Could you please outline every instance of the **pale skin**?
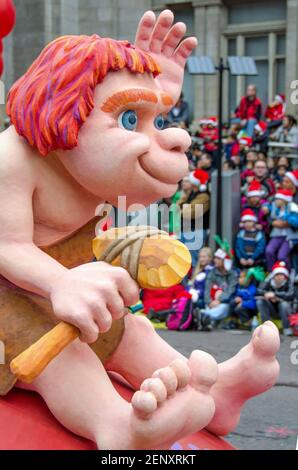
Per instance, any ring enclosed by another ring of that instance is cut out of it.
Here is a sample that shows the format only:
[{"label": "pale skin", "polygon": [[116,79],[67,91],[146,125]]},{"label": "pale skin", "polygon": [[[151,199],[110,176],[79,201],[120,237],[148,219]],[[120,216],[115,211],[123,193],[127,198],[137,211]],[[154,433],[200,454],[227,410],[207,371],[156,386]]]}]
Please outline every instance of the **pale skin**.
[{"label": "pale skin", "polygon": [[[152,12],[147,12],[141,19],[135,43],[154,56],[164,72],[155,80],[149,75],[134,75],[126,71],[112,73],[96,88],[94,109],[80,131],[78,146],[72,150],[54,152],[43,158],[10,128],[0,135],[0,272],[13,283],[50,300],[57,319],[67,321],[79,327],[82,337],[62,352],[29,387],[41,395],[56,418],[70,430],[95,442],[102,449],[165,448],[177,439],[207,426],[217,434],[227,434],[238,422],[241,408],[247,399],[270,388],[278,376],[278,364],[274,358],[280,344],[276,328],[269,322],[258,329],[249,345],[229,361],[218,366],[213,358],[205,352],[195,351],[188,360],[174,350],[155,333],[148,321],[129,315],[125,319],[126,328],[122,341],[106,366],[107,370],[118,371],[137,390],[130,404],[121,398],[114,388],[102,364],[86,343],[95,342],[99,333],[109,330],[112,320],[125,315],[124,307],[135,303],[138,299],[138,287],[124,270],[99,262],[67,269],[41,251],[40,247],[54,243],[69,235],[94,217],[96,207],[105,200],[115,205],[118,195],[127,195],[127,204],[140,203],[147,205],[160,198],[171,196],[188,169],[185,153],[191,142],[188,134],[182,129],[157,130],[153,124],[155,117],[171,108],[162,104],[161,93],[168,92],[175,103],[180,95],[186,58],[196,45],[196,38],[183,39],[186,26],[179,22],[173,26],[173,14],[166,9],[157,20]],[[109,114],[100,108],[113,93],[135,88],[153,91],[157,97],[157,103],[148,102],[130,103],[127,108],[138,113],[138,130],[133,132],[120,127],[118,117],[123,108]]]}]

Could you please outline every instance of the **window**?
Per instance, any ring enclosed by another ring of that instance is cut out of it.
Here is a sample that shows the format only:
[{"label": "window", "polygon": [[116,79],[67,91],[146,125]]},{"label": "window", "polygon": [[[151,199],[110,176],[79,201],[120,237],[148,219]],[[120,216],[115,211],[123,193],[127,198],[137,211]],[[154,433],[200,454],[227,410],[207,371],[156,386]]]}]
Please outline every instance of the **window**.
[{"label": "window", "polygon": [[259,75],[250,77],[233,77],[229,76],[229,111],[234,110],[241,97],[245,94],[246,87],[250,83],[256,84],[258,91],[258,95],[263,103],[263,110],[264,112],[268,102],[272,101],[276,93],[285,93],[285,49],[286,37],[284,33],[276,33],[270,32],[270,33],[259,35],[237,35],[228,39],[228,55],[245,55],[253,57],[255,60]]},{"label": "window", "polygon": [[264,2],[258,0],[254,0],[246,1],[248,0],[237,3],[231,2],[227,2],[229,6],[228,15],[228,20],[229,24],[250,23],[256,23],[260,22],[269,21],[286,20],[286,0],[268,0]]}]

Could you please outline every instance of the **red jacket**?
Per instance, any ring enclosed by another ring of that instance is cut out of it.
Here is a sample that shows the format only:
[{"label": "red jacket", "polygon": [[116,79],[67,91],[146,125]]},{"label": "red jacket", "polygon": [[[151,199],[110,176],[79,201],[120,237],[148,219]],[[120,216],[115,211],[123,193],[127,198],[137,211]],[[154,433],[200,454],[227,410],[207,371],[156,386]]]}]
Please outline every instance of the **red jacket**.
[{"label": "red jacket", "polygon": [[274,106],[272,106],[268,105],[267,109],[266,110],[265,117],[271,121],[284,119],[285,113],[285,106],[281,103],[278,104]]},{"label": "red jacket", "polygon": [[184,287],[180,284],[175,286],[164,289],[150,289],[144,288],[143,291],[142,301],[144,308],[145,313],[149,312],[150,308],[153,308],[155,311],[166,310],[171,308],[173,300],[177,298],[180,293],[185,291]]},{"label": "red jacket", "polygon": [[260,120],[262,113],[262,103],[260,99],[256,97],[253,101],[249,100],[245,95],[241,100],[239,105],[236,111],[236,116],[240,119],[255,119],[258,121]]}]

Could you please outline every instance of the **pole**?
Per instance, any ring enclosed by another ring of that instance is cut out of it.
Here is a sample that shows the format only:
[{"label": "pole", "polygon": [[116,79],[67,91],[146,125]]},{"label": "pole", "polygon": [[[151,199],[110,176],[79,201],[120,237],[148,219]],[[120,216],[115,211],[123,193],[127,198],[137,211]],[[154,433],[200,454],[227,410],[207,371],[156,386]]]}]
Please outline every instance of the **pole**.
[{"label": "pole", "polygon": [[219,236],[222,237],[222,137],[223,115],[222,103],[223,97],[223,73],[225,69],[223,58],[220,58],[220,62],[217,68],[219,72],[219,87],[218,110],[218,123],[219,135],[218,140],[217,163],[217,192],[216,223],[216,231]]}]

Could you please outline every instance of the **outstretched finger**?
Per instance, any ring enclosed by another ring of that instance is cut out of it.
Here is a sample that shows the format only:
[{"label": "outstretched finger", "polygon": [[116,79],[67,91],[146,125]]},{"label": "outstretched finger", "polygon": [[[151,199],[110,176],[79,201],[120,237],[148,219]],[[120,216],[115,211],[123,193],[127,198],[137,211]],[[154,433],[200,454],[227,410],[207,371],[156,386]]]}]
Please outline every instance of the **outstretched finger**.
[{"label": "outstretched finger", "polygon": [[149,50],[150,43],[150,39],[156,22],[156,17],[154,13],[155,12],[148,10],[150,11],[145,12],[140,21],[138,27],[136,34],[135,41],[135,45],[145,51]]},{"label": "outstretched finger", "polygon": [[172,26],[172,27],[165,38],[162,45],[162,51],[165,56],[169,57],[173,55],[176,49],[180,42],[183,38],[186,32],[186,26],[183,22],[179,22]]},{"label": "outstretched finger", "polygon": [[187,59],[191,54],[193,50],[194,50],[198,43],[196,38],[195,37],[191,37],[183,40],[179,45],[176,50],[174,54],[174,58],[177,63],[182,67],[184,68]]},{"label": "outstretched finger", "polygon": [[151,36],[149,49],[154,53],[160,53],[162,49],[163,42],[174,22],[174,17],[173,13],[169,10],[163,10],[160,14],[157,20]]}]

